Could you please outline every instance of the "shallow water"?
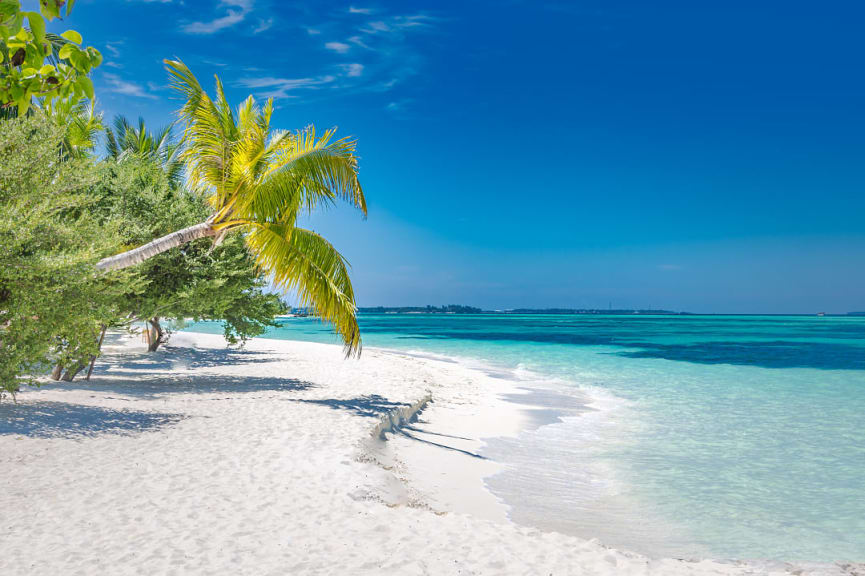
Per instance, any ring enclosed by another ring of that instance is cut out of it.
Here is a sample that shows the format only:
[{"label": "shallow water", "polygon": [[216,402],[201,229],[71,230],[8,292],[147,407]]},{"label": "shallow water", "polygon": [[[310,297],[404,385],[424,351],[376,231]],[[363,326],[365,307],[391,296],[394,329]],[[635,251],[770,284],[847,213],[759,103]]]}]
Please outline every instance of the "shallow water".
[{"label": "shallow water", "polygon": [[[365,345],[448,355],[506,369],[532,387],[550,387],[579,396],[594,408],[511,439],[491,439],[485,453],[508,464],[506,471],[487,480],[489,487],[511,505],[514,520],[569,532],[651,554],[824,561],[865,561],[865,318],[799,317],[480,315],[361,315],[361,326]],[[312,319],[287,319],[267,337],[334,342],[327,327]],[[218,323],[198,323],[188,328],[195,331],[222,332]]]}]

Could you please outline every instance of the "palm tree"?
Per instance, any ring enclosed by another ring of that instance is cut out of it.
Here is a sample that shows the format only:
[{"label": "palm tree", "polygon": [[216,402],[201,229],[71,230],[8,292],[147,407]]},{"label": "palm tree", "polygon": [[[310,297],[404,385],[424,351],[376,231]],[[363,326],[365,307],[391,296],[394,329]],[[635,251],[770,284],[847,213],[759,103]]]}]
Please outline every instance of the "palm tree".
[{"label": "palm tree", "polygon": [[96,146],[98,134],[103,130],[102,114],[96,112],[96,100],[85,101],[72,98],[66,98],[42,102],[40,108],[42,112],[59,126],[64,127],[65,131],[62,147],[62,152],[65,157],[78,159],[92,157]]},{"label": "palm tree", "polygon": [[297,225],[298,216],[341,199],[360,209],[365,216],[368,208],[357,175],[356,141],[347,139],[335,139],[333,128],[318,136],[312,126],[297,132],[271,130],[272,98],[260,108],[251,95],[233,112],[225,96],[222,83],[216,77],[216,98],[210,98],[186,65],[179,61],[165,61],[175,87],[187,99],[179,113],[185,124],[185,144],[181,156],[187,168],[188,183],[192,190],[205,196],[214,212],[206,221],[164,236],[138,248],[102,260],[96,265],[103,270],[115,270],[135,265],[155,255],[199,238],[213,237],[218,243],[225,234],[237,232],[243,235],[258,265],[283,290],[296,292],[300,305],[332,324],[342,339],[348,354],[360,352],[360,336],[357,323],[355,299],[346,261],[328,241],[316,233]]},{"label": "palm tree", "polygon": [[120,161],[130,156],[136,156],[150,159],[160,165],[172,183],[176,185],[181,183],[183,167],[183,163],[180,157],[181,146],[173,134],[173,124],[167,126],[154,133],[148,130],[143,118],[139,118],[137,126],[132,125],[125,116],[119,115],[114,118],[113,128],[106,128],[106,147],[108,155]]}]

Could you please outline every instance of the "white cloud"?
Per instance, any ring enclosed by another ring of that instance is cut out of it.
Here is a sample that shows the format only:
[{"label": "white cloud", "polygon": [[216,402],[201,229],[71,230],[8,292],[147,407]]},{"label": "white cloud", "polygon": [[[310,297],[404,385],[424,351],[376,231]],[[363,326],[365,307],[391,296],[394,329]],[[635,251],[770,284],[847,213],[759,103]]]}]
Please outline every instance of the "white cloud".
[{"label": "white cloud", "polygon": [[190,23],[183,26],[183,30],[189,34],[208,35],[233,26],[243,21],[251,10],[253,5],[253,0],[220,0],[219,7],[227,9],[226,14],[222,16],[209,21],[195,22]]},{"label": "white cloud", "polygon": [[350,49],[350,45],[340,42],[328,42],[324,45],[326,49],[334,51],[340,54],[345,54]]},{"label": "white cloud", "polygon": [[121,41],[117,41],[115,42],[109,42],[105,44],[105,49],[114,57],[120,57],[120,50],[116,47],[124,43]]},{"label": "white cloud", "polygon": [[269,29],[273,26],[274,20],[272,17],[265,20],[259,21],[259,24],[253,31],[254,34],[258,34],[265,31]]},{"label": "white cloud", "polygon": [[313,28],[307,28],[306,30],[309,35],[320,35],[321,33],[321,31],[317,29]]},{"label": "white cloud", "polygon": [[373,50],[370,46],[366,44],[360,36],[353,36],[348,39],[348,41],[363,48],[370,50]]},{"label": "white cloud", "polygon": [[107,90],[114,93],[136,97],[149,98],[156,98],[156,96],[147,92],[141,85],[124,80],[115,74],[109,73],[103,73],[102,76],[108,85]]},{"label": "white cloud", "polygon": [[386,23],[382,21],[375,21],[368,23],[367,27],[360,30],[369,34],[376,34],[382,32],[387,32],[391,31],[391,27]]},{"label": "white cloud", "polygon": [[342,66],[345,72],[346,76],[351,77],[360,77],[363,73],[364,65],[359,63],[343,64]]},{"label": "white cloud", "polygon": [[354,6],[350,6],[348,11],[352,14],[359,14],[368,15],[373,13],[373,10],[370,8],[359,8]]},{"label": "white cloud", "polygon": [[393,19],[396,26],[403,28],[418,27],[428,27],[438,20],[437,18],[424,14],[414,14],[416,15],[397,16]]},{"label": "white cloud", "polygon": [[265,98],[290,98],[295,97],[291,92],[301,89],[314,89],[334,82],[337,79],[332,75],[326,75],[313,78],[292,78],[264,77],[246,78],[239,80],[238,85],[258,91],[258,96]]},{"label": "white cloud", "polygon": [[403,111],[406,107],[411,101],[410,99],[404,99],[402,100],[389,102],[386,106],[385,109],[391,112],[398,112]]}]

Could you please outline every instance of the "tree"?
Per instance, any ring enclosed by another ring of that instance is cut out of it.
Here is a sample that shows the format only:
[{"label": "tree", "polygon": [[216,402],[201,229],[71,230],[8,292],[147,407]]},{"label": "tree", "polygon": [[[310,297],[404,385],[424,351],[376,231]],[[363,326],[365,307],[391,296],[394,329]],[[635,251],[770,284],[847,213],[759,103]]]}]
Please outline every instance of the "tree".
[{"label": "tree", "polygon": [[94,47],[84,47],[81,35],[73,30],[67,30],[59,36],[47,33],[45,21],[60,17],[64,4],[66,16],[72,8],[75,0],[40,0],[40,12],[21,11],[20,0],[0,0],[0,109],[6,117],[24,115],[30,107],[34,97],[46,100],[73,98],[77,100],[84,98],[93,99],[93,85],[88,75],[93,68],[101,64],[102,56]]},{"label": "tree", "polygon": [[59,127],[63,128],[64,134],[61,150],[65,157],[74,159],[93,158],[98,139],[104,128],[101,114],[96,111],[96,100],[81,100],[74,97],[68,97],[63,99],[45,100],[41,102],[40,110],[44,114]]},{"label": "tree", "polygon": [[187,98],[179,114],[185,122],[185,147],[181,155],[186,164],[192,190],[206,198],[212,212],[206,220],[159,238],[139,247],[102,260],[97,264],[101,270],[116,270],[134,266],[168,250],[202,238],[214,238],[217,245],[230,232],[241,233],[257,264],[280,289],[296,291],[301,305],[332,324],[342,338],[348,354],[360,351],[360,335],[357,323],[355,299],[346,261],[329,242],[314,232],[297,226],[298,215],[343,199],[366,213],[366,203],[357,175],[356,142],[348,139],[334,139],[334,129],[317,137],[313,127],[295,133],[271,130],[272,99],[260,108],[251,96],[233,112],[225,96],[221,82],[216,78],[216,99],[211,99],[188,68],[181,61],[166,61],[174,86]]},{"label": "tree", "polygon": [[112,230],[101,225],[91,209],[92,202],[87,193],[97,179],[93,161],[64,159],[61,150],[64,131],[39,114],[26,117],[0,121],[0,391],[13,392],[27,375],[53,364],[72,369],[66,373],[73,375],[97,349],[98,337],[102,325],[121,314],[118,302],[137,284],[134,270],[106,275],[96,273],[95,264],[100,256],[119,244]]},{"label": "tree", "polygon": [[180,157],[181,145],[173,136],[173,125],[166,126],[155,133],[149,131],[143,118],[139,118],[137,127],[133,125],[122,115],[117,115],[114,120],[113,128],[106,128],[106,139],[108,156],[120,161],[131,156],[135,156],[149,158],[160,165],[173,185],[177,185],[181,182],[183,167],[183,163]]},{"label": "tree", "polygon": [[[204,239],[184,245],[181,249],[157,255],[135,268],[138,280],[124,297],[125,325],[135,319],[148,322],[149,348],[155,351],[166,338],[161,321],[165,318],[222,320],[226,328],[226,339],[233,343],[261,334],[285,308],[278,296],[269,292],[242,238],[233,235],[218,247]],[[209,209],[202,198],[172,183],[156,159],[147,155],[132,155],[119,162],[110,158],[100,164],[100,181],[92,190],[91,209],[103,228],[115,230],[121,246],[138,245],[154,237],[206,218]]]}]

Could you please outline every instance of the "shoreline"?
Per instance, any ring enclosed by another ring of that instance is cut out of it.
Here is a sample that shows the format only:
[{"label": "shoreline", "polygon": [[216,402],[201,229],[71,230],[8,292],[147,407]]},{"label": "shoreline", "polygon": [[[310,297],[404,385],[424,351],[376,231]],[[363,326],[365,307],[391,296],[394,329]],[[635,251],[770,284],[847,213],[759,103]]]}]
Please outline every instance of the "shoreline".
[{"label": "shoreline", "polygon": [[[845,573],[841,566],[653,559],[568,535],[518,525],[508,519],[507,507],[486,488],[484,479],[501,470],[501,465],[478,454],[488,438],[512,437],[546,417],[507,397],[531,395],[516,382],[497,378],[462,365],[369,347],[360,361],[343,361],[339,346],[273,339],[253,339],[244,350],[227,350],[221,336],[179,331],[166,348],[148,356],[134,339],[111,339],[91,381],[23,390],[16,405],[0,404],[0,481],[13,488],[0,494],[3,513],[0,572],[9,573],[195,573],[231,571],[238,574],[351,572],[448,573],[738,574]],[[432,399],[416,421],[387,433],[386,443],[372,437],[384,416],[411,406],[430,394]]]}]

